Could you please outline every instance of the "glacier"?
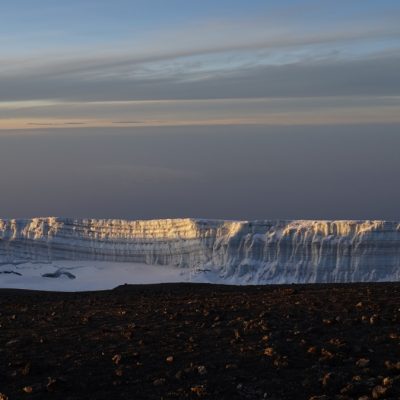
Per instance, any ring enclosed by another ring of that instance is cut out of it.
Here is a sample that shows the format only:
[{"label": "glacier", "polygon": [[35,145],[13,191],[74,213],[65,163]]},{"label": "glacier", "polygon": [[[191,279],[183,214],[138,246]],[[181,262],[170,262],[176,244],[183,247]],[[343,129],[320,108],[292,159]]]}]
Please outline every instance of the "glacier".
[{"label": "glacier", "polygon": [[387,221],[353,220],[332,221],[326,220],[272,220],[238,221],[195,219],[169,219],[132,221],[103,219],[81,219],[48,217],[28,219],[0,219],[0,287],[5,278],[18,281],[24,273],[23,266],[52,266],[53,272],[46,270],[46,276],[68,276],[67,269],[82,263],[96,263],[103,266],[123,263],[125,270],[128,265],[155,266],[174,268],[186,280],[241,284],[396,281],[400,279],[400,223]]}]

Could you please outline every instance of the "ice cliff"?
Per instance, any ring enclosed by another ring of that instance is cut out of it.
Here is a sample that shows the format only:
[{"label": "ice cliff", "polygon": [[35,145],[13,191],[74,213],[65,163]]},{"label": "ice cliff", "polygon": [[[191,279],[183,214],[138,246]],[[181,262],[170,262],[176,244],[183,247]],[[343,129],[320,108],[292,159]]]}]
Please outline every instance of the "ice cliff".
[{"label": "ice cliff", "polygon": [[57,260],[87,260],[143,263],[157,265],[173,265],[194,270],[211,269],[228,281],[240,283],[268,283],[341,282],[395,280],[400,280],[400,223],[380,221],[312,221],[304,220],[282,221],[237,221],[177,219],[138,221],[52,218],[37,218],[26,220],[0,220],[0,264],[13,264],[25,262],[53,262]]}]

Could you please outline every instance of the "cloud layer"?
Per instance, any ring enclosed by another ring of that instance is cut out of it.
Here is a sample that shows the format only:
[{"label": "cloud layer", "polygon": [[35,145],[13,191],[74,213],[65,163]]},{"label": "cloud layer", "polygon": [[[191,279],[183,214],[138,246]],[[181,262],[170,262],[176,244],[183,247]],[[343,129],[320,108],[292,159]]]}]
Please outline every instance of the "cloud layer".
[{"label": "cloud layer", "polygon": [[[261,13],[257,16],[211,17],[129,33],[125,36],[111,37],[102,44],[100,40],[89,45],[72,39],[70,45],[55,46],[48,39],[48,46],[40,51],[6,51],[0,61],[0,128],[71,125],[103,126],[124,123],[161,125],[205,123],[208,117],[209,123],[316,123],[338,123],[342,114],[342,123],[366,121],[397,121],[398,96],[400,96],[400,55],[400,29],[398,23],[399,10],[383,13],[378,10],[357,9],[351,1],[346,15],[343,6],[326,5],[326,10],[316,2],[304,1],[297,5]],[[320,109],[321,98],[332,98],[330,105]],[[280,99],[294,99],[296,107],[281,103]],[[215,106],[214,99],[229,100]],[[230,100],[240,100],[240,110]],[[388,97],[394,98],[390,104],[381,100]],[[164,101],[162,107],[148,103]],[[194,100],[199,102],[187,104],[181,100]],[[264,100],[277,100],[268,104]],[[348,115],[353,112],[353,122]],[[283,106],[279,111],[275,105]]]}]

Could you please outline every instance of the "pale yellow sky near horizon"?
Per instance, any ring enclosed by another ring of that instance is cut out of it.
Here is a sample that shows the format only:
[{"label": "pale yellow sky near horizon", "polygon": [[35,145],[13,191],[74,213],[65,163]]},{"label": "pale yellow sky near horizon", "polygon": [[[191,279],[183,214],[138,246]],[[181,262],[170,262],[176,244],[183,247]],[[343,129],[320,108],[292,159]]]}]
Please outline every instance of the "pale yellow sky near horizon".
[{"label": "pale yellow sky near horizon", "polygon": [[15,130],[55,128],[102,127],[186,126],[225,125],[325,125],[348,124],[400,124],[400,98],[395,95],[375,98],[361,97],[347,98],[334,97],[330,98],[295,98],[267,99],[263,98],[245,99],[176,100],[85,102],[36,101],[16,102],[0,102],[0,130]]}]

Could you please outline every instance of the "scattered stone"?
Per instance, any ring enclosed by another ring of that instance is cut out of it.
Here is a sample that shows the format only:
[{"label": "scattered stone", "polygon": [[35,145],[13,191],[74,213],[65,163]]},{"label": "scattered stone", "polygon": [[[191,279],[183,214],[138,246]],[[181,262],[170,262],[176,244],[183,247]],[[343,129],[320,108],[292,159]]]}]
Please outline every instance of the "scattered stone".
[{"label": "scattered stone", "polygon": [[202,397],[203,396],[207,393],[203,385],[197,385],[192,387],[191,388],[191,392],[196,394],[198,397]]},{"label": "scattered stone", "polygon": [[33,387],[31,386],[26,386],[22,389],[23,391],[24,392],[28,394],[31,394],[33,391]]},{"label": "scattered stone", "polygon": [[341,347],[345,346],[345,344],[341,339],[337,338],[333,338],[328,342],[331,344],[335,346],[340,348]]},{"label": "scattered stone", "polygon": [[344,395],[348,395],[352,393],[354,389],[355,385],[351,383],[348,383],[347,385],[340,390],[340,393]]},{"label": "scattered stone", "polygon": [[325,386],[329,385],[332,381],[333,375],[334,377],[333,373],[330,372],[330,373],[325,374],[323,378],[322,379],[322,385]]},{"label": "scattered stone", "polygon": [[388,388],[383,386],[377,385],[379,386],[375,386],[372,391],[372,395],[373,399],[379,399],[385,396],[388,390]]},{"label": "scattered stone", "polygon": [[56,389],[57,381],[57,380],[50,377],[48,377],[48,381],[46,385],[46,387],[48,391],[54,391]]},{"label": "scattered stone", "polygon": [[[0,274],[11,274],[19,276],[22,276],[22,274],[18,272],[14,271],[0,271]],[[0,399],[1,400],[1,397]]]},{"label": "scattered stone", "polygon": [[13,339],[11,340],[7,342],[6,342],[5,346],[10,347],[8,346],[12,346],[18,343],[19,342],[18,339]]},{"label": "scattered stone", "polygon": [[169,363],[173,363],[174,361],[174,357],[173,356],[169,356],[166,358],[166,362]]},{"label": "scattered stone", "polygon": [[207,374],[207,370],[205,366],[201,365],[197,367],[197,370],[200,375],[204,375]]},{"label": "scattered stone", "polygon": [[321,350],[321,359],[319,360],[323,361],[330,360],[334,358],[334,354],[330,351],[324,348],[322,349]]},{"label": "scattered stone", "polygon": [[113,361],[115,365],[118,365],[120,362],[122,358],[123,357],[119,354],[115,354],[112,358],[112,362]]},{"label": "scattered stone", "polygon": [[312,354],[316,354],[318,352],[318,348],[316,346],[312,346],[308,348],[307,353]]},{"label": "scattered stone", "polygon": [[359,359],[356,363],[356,366],[361,368],[365,368],[369,366],[370,362],[370,360],[365,358],[363,358]]},{"label": "scattered stone", "polygon": [[393,383],[393,379],[389,377],[385,377],[382,382],[383,385],[386,386],[391,386]]},{"label": "scattered stone", "polygon": [[374,325],[378,323],[379,319],[379,315],[375,314],[369,318],[371,319],[369,320],[371,325]]},{"label": "scattered stone", "polygon": [[76,278],[76,276],[71,273],[67,271],[59,270],[55,271],[57,272],[52,273],[48,273],[42,274],[42,277],[49,278],[58,278],[64,276],[65,276],[71,280]]},{"label": "scattered stone", "polygon": [[271,347],[267,347],[264,351],[264,355],[271,357],[275,354],[274,349]]},{"label": "scattered stone", "polygon": [[396,363],[389,361],[385,361],[385,367],[389,370],[400,370],[400,361]]},{"label": "scattered stone", "polygon": [[29,375],[31,367],[31,365],[28,361],[28,364],[27,362],[23,368],[21,368],[21,373],[24,377],[25,376]]},{"label": "scattered stone", "polygon": [[122,332],[123,337],[124,337],[129,340],[132,340],[134,336],[134,332],[131,330],[126,330]]},{"label": "scattered stone", "polygon": [[165,384],[166,380],[165,378],[159,378],[155,380],[154,379],[153,384],[155,386],[161,386]]},{"label": "scattered stone", "polygon": [[286,356],[280,357],[282,356],[278,356],[278,357],[274,359],[273,364],[276,368],[284,368],[288,366],[288,361]]}]

